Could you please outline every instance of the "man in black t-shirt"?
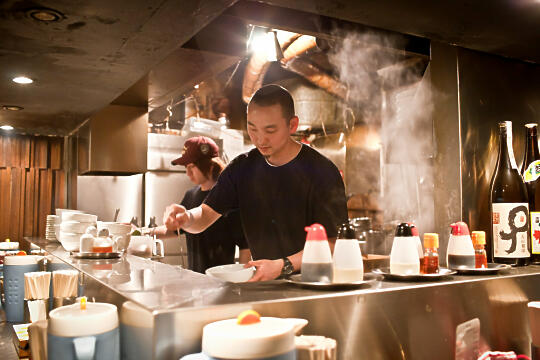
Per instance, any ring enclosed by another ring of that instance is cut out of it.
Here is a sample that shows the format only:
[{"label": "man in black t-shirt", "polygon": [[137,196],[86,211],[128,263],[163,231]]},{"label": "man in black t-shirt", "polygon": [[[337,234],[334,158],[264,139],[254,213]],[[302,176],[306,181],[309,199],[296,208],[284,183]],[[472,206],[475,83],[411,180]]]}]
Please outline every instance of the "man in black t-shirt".
[{"label": "man in black t-shirt", "polygon": [[188,211],[182,206],[174,204],[168,207],[164,216],[164,223],[170,229],[180,227],[189,232],[201,232],[222,215],[239,208],[245,235],[254,260],[245,266],[255,266],[257,270],[251,281],[268,280],[300,270],[305,237],[304,228],[314,223],[321,223],[326,229],[332,249],[337,233],[337,227],[347,220],[346,200],[343,181],[339,172],[334,164],[315,150],[294,140],[291,135],[295,133],[298,125],[298,118],[295,114],[293,98],[285,89],[276,85],[267,85],[258,90],[253,96],[248,106],[247,121],[248,134],[256,148],[235,158],[226,168],[202,205]]},{"label": "man in black t-shirt", "polygon": [[[198,233],[186,233],[186,238],[189,269],[203,274],[207,268],[233,263],[235,255],[235,245],[240,248],[240,262],[245,263],[251,259],[250,253],[242,229],[239,210],[229,212],[210,226],[205,231]],[[208,137],[198,136],[186,140],[182,155],[178,158],[172,161],[172,165],[182,165],[186,167],[186,174],[196,186],[186,192],[181,203],[184,208],[191,209],[201,205],[216,182],[219,175],[225,166],[218,156],[219,150],[215,142]],[[162,226],[153,230],[153,234],[160,235],[166,235],[167,229]]]}]

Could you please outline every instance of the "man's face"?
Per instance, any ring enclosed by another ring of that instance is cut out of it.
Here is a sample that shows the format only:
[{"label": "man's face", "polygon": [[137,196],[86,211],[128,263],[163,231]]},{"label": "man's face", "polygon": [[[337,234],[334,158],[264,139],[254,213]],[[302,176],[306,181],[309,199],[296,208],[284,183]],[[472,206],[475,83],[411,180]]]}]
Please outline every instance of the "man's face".
[{"label": "man's face", "polygon": [[269,106],[259,106],[255,104],[250,104],[248,108],[247,119],[247,130],[252,143],[255,145],[262,155],[268,158],[276,154],[285,147],[290,137],[296,130],[298,121],[296,117],[291,118],[289,124],[283,115],[281,105],[277,104]]},{"label": "man's face", "polygon": [[195,164],[191,163],[186,165],[186,173],[187,175],[194,184],[199,185],[205,183],[208,179],[200,170]]}]

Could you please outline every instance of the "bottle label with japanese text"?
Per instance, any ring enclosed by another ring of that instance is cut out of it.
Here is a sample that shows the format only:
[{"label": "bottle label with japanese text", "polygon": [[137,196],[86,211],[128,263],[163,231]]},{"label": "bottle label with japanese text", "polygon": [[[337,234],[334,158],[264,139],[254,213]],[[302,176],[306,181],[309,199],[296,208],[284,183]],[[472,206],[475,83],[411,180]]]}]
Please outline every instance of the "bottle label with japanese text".
[{"label": "bottle label with japanese text", "polygon": [[525,183],[536,181],[540,176],[540,160],[536,160],[532,162],[531,162],[527,168],[523,175],[523,179]]},{"label": "bottle label with japanese text", "polygon": [[529,212],[527,203],[492,203],[493,250],[494,257],[507,258],[525,258],[530,256],[528,248],[528,225]]},{"label": "bottle label with japanese text", "polygon": [[540,212],[530,212],[531,230],[531,250],[533,254],[540,254]]}]

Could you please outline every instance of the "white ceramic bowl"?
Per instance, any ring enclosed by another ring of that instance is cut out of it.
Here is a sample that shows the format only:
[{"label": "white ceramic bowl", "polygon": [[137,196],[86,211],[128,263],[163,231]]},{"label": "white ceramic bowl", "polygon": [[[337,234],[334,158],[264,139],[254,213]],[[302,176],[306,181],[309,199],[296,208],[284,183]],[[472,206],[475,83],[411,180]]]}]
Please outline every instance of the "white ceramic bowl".
[{"label": "white ceramic bowl", "polygon": [[64,231],[60,231],[60,236],[58,239],[64,248],[68,251],[78,251],[80,247],[80,240],[81,234],[65,232]]},{"label": "white ceramic bowl", "polygon": [[97,226],[98,230],[104,229],[108,229],[110,234],[115,235],[125,235],[130,233],[132,229],[131,225],[115,222],[105,222],[99,221],[98,223],[97,221]]},{"label": "white ceramic bowl", "polygon": [[229,264],[227,265],[223,265],[210,268],[205,271],[206,275],[207,275],[223,280],[236,283],[240,282],[244,282],[248,281],[252,277],[255,272],[255,267],[244,268],[244,264]]},{"label": "white ceramic bowl", "polygon": [[83,213],[69,212],[63,212],[62,215],[62,222],[70,221],[74,221],[92,223],[96,223],[97,221],[97,215],[87,214]]},{"label": "white ceramic bowl", "polygon": [[94,223],[89,222],[67,221],[63,221],[60,225],[60,229],[62,232],[71,233],[76,233],[83,234],[85,233],[87,228],[96,224]]},{"label": "white ceramic bowl", "polygon": [[62,214],[65,212],[69,212],[82,213],[82,211],[71,209],[65,209],[57,208],[55,212],[58,217],[56,219],[56,223],[59,224],[62,220]]}]

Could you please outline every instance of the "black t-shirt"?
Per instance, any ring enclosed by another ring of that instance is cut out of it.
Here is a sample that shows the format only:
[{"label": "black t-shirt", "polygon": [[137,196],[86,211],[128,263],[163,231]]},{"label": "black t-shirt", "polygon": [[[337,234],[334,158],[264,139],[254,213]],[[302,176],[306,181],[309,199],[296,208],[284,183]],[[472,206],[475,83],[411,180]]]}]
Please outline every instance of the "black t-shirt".
[{"label": "black t-shirt", "polygon": [[245,234],[252,254],[253,259],[278,259],[301,251],[304,247],[306,234],[305,227],[315,223],[321,223],[325,228],[329,238],[337,236],[337,227],[348,219],[343,180],[336,166],[328,159],[312,148],[303,144],[299,154],[288,163],[278,167],[270,165],[256,148],[235,158],[224,170],[205,201],[206,204],[220,214],[225,214],[234,209],[239,209]]},{"label": "black t-shirt", "polygon": [[[186,238],[188,254],[188,265],[191,270],[203,273],[208,268],[219,265],[230,264],[234,262],[235,248],[237,244],[241,250],[248,247],[243,233],[240,216],[238,211],[233,211],[224,216],[220,217],[217,221],[204,231],[197,234],[186,233]],[[200,205],[208,195],[209,191],[202,191],[198,185],[186,192],[181,203],[186,209],[191,209]]]}]

